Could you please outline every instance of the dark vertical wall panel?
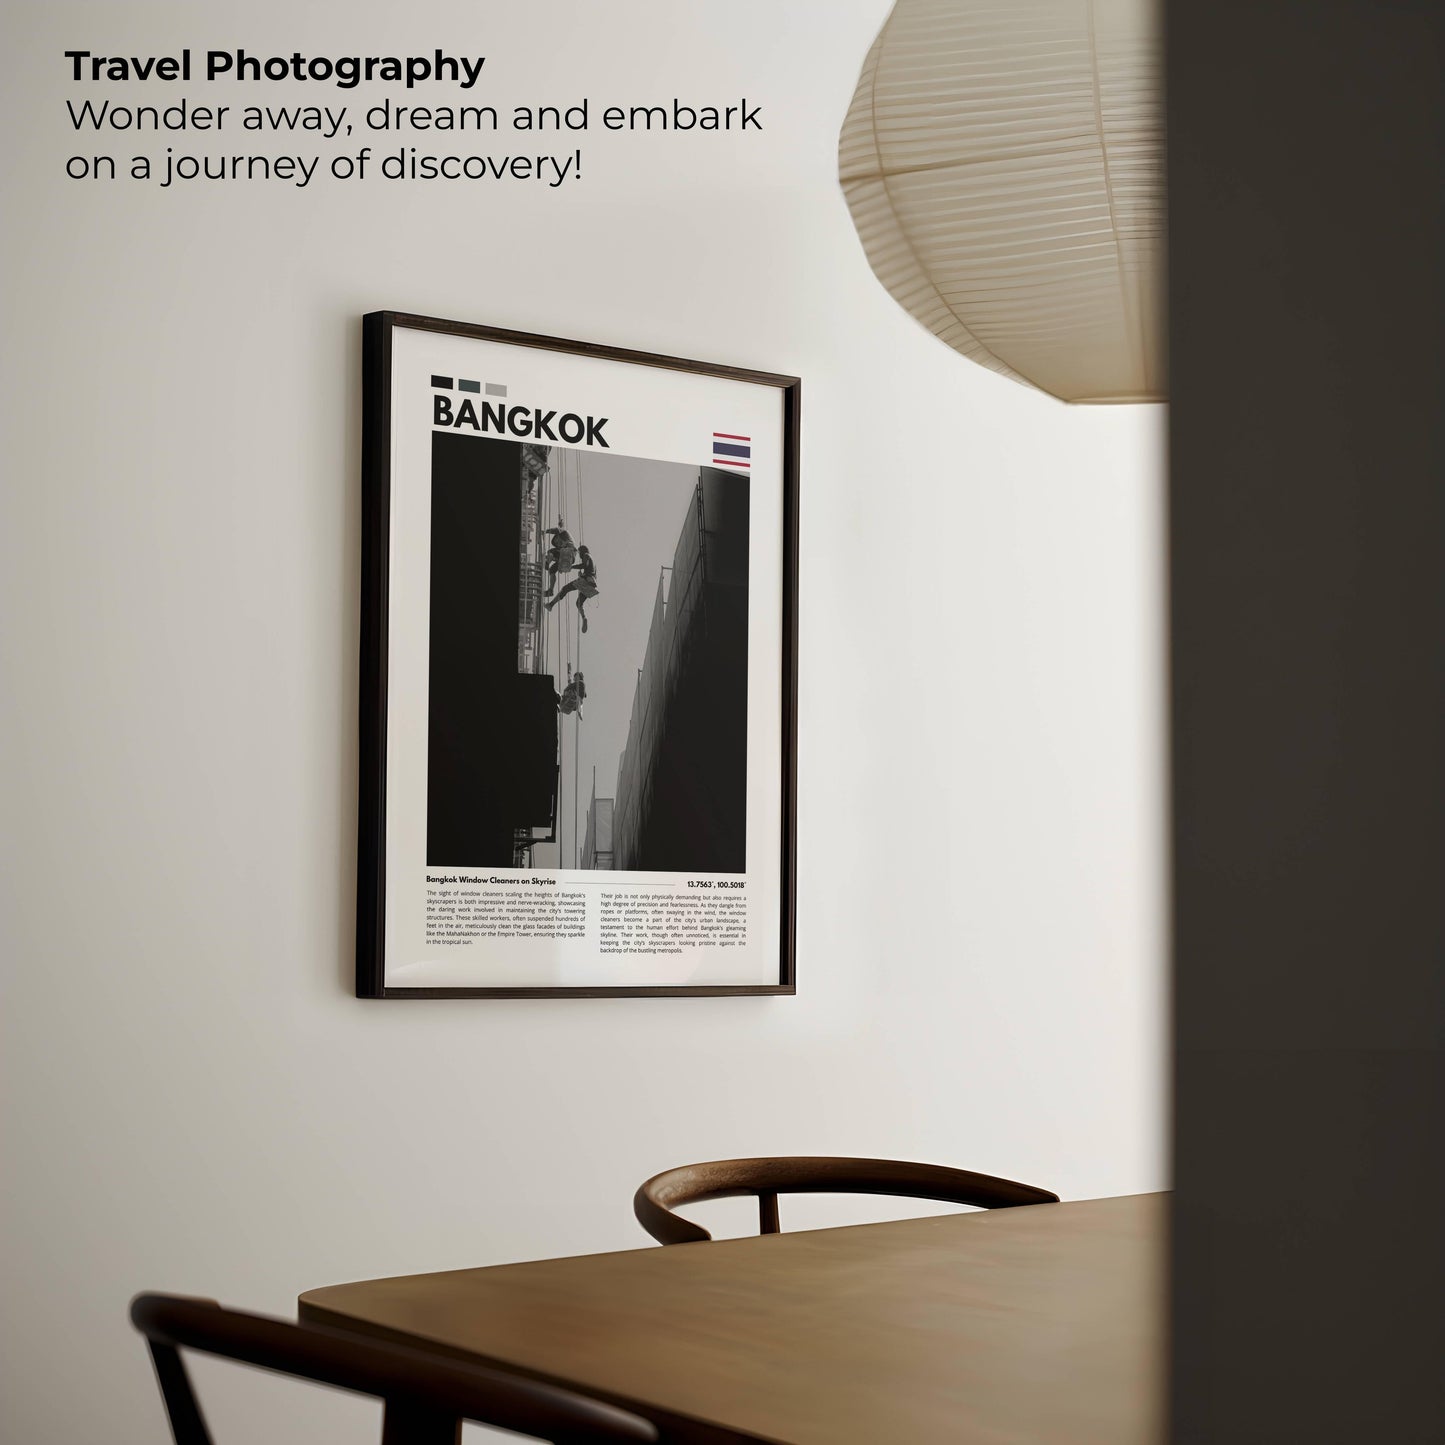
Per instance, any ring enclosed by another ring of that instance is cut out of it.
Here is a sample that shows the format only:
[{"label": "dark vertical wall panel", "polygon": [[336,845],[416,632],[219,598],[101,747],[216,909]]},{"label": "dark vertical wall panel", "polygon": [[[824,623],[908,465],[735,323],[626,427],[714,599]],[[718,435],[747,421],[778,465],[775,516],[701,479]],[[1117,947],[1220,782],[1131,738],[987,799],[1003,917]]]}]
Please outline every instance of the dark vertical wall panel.
[{"label": "dark vertical wall panel", "polygon": [[1167,0],[1171,225],[1171,527],[1177,1035],[1173,1434],[1174,1445],[1436,1444],[1445,1439],[1445,1375],[1440,1334],[1445,1288],[1445,465],[1441,444],[1441,4],[1433,0]]},{"label": "dark vertical wall panel", "polygon": [[[521,444],[437,431],[433,435],[430,606],[427,861],[432,866],[505,866],[511,863],[513,825],[519,820],[514,802],[518,612],[518,566],[521,507]],[[555,709],[540,721],[555,730]]]},{"label": "dark vertical wall panel", "polygon": [[746,871],[750,479],[705,467],[673,555],[666,610],[656,611],[639,685],[645,698],[635,715],[619,772],[614,857],[619,869],[741,873]]}]

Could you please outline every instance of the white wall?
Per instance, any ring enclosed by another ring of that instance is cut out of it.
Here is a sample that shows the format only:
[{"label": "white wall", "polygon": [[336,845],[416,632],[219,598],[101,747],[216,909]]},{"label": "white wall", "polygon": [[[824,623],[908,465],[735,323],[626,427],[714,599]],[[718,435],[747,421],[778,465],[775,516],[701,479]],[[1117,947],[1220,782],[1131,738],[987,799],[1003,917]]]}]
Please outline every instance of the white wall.
[{"label": "white wall", "polygon": [[[163,1437],[158,1402],[125,1303],[143,1286],[195,1292],[284,1313],[301,1289],[345,1279],[643,1245],[628,1204],[637,1181],[671,1163],[748,1152],[871,1153],[939,1160],[1035,1181],[1078,1198],[1161,1186],[1161,416],[1156,408],[1072,410],[960,360],[902,314],[869,274],[834,178],[834,139],[882,0],[522,0],[404,5],[12,4],[6,17],[7,265],[3,554],[6,1225],[4,1439],[137,1445]],[[794,999],[379,1003],[351,999],[356,761],[359,315],[384,306],[800,373],[805,379],[799,993]],[[765,105],[762,137],[592,137],[583,180],[563,188],[161,189],[67,183],[64,48],[142,54],[185,46],[338,53],[455,49],[487,54],[491,103],[749,98]],[[343,1439],[358,1407],[230,1376],[210,1392],[230,1439]],[[852,1202],[789,1206],[793,1222],[873,1217]]]}]

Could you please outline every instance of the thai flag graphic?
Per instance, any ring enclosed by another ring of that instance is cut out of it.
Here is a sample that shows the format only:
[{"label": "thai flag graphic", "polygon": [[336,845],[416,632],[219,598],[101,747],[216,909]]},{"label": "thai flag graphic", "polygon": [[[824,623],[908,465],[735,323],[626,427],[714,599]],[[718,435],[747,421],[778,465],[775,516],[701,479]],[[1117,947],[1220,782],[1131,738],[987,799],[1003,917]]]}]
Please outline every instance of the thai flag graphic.
[{"label": "thai flag graphic", "polygon": [[713,463],[745,469],[750,468],[750,437],[724,433],[713,433]]}]

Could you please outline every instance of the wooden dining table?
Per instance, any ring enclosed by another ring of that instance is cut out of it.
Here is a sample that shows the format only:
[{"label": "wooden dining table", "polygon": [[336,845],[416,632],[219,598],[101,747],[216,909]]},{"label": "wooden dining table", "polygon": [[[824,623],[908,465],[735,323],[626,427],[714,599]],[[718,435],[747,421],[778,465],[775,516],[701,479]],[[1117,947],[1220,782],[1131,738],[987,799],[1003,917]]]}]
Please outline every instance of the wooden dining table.
[{"label": "wooden dining table", "polygon": [[700,1445],[739,1440],[789,1445],[1158,1445],[1162,1439],[1164,1194],[1038,1205],[372,1280],[310,1290],[299,1298],[301,1319],[571,1386],[651,1418],[669,1441]]}]

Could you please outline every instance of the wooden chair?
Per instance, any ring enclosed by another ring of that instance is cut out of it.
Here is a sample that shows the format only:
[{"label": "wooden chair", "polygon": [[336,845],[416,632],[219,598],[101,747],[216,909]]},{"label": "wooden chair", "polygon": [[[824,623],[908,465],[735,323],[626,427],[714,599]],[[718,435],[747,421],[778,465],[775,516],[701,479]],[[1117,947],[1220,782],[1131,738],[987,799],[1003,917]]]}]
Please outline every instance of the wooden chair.
[{"label": "wooden chair", "polygon": [[761,1234],[779,1233],[778,1196],[783,1193],[855,1193],[937,1200],[992,1209],[1058,1202],[1058,1195],[1040,1188],[944,1166],[885,1160],[825,1157],[739,1158],[691,1165],[665,1171],[644,1182],[634,1197],[634,1213],[644,1229],[664,1245],[711,1240],[710,1232],[672,1212],[675,1207],[699,1201],[753,1194],[758,1197]]},{"label": "wooden chair", "polygon": [[179,1350],[192,1349],[381,1399],[384,1403],[382,1445],[458,1445],[462,1421],[479,1422],[559,1445],[619,1445],[623,1442],[657,1442],[660,1436],[649,1421],[583,1396],[524,1378],[330,1330],[227,1309],[212,1301],[144,1293],[131,1303],[130,1320],[147,1338],[176,1445],[213,1445]]}]

